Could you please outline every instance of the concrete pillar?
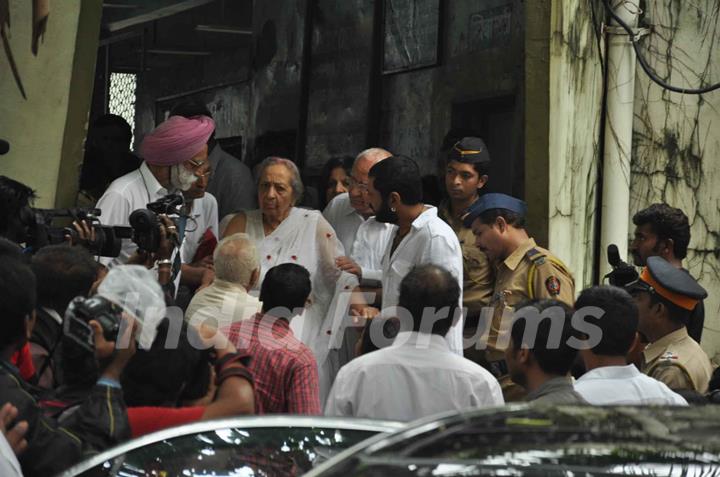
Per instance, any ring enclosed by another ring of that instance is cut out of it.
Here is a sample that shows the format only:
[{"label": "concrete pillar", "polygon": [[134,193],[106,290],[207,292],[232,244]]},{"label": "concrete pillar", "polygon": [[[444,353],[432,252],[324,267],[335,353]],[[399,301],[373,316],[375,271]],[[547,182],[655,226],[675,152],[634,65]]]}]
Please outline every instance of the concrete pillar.
[{"label": "concrete pillar", "polygon": [[0,173],[24,183],[37,191],[36,207],[68,207],[74,203],[77,190],[77,181],[83,156],[83,142],[85,137],[92,89],[103,2],[99,0],[67,0],[52,3],[44,41],[40,45],[37,58],[31,52],[32,20],[32,1],[10,0],[11,27],[9,31],[11,47],[27,93],[27,100],[23,99],[16,86],[4,53],[0,52],[0,137],[10,142],[11,151],[0,159]]}]

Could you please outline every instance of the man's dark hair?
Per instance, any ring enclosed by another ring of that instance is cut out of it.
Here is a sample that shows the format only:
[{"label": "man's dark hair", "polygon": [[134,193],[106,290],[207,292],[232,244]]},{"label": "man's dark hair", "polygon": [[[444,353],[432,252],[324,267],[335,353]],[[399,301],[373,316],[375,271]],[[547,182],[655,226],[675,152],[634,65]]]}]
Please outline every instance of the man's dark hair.
[{"label": "man's dark hair", "polygon": [[201,115],[206,116],[211,118],[213,117],[211,113],[205,104],[195,101],[184,101],[174,106],[170,111],[170,116],[182,116],[188,118]]},{"label": "man's dark hair", "polygon": [[0,204],[3,204],[0,208],[0,235],[5,236],[10,226],[14,219],[19,220],[21,210],[32,203],[35,198],[35,192],[29,187],[19,182],[4,176],[0,176]]},{"label": "man's dark hair", "polygon": [[687,250],[690,240],[690,228],[688,218],[681,209],[675,208],[663,203],[656,203],[636,213],[633,217],[633,223],[637,226],[649,224],[654,234],[661,240],[673,239],[673,252],[675,257],[679,259],[684,259],[687,254]]},{"label": "man's dark hair", "polygon": [[[407,310],[413,317],[413,331],[443,335],[447,333],[451,326],[458,309],[461,288],[457,280],[448,270],[436,265],[427,264],[414,267],[401,281],[398,307]],[[426,309],[433,313],[446,309],[448,312],[445,317],[431,323],[423,319],[423,314]]]},{"label": "man's dark hair", "polygon": [[521,229],[526,229],[526,223],[525,216],[507,209],[489,209],[480,214],[478,217],[483,224],[488,225],[493,225],[498,217],[502,217],[508,225]]},{"label": "man's dark hair", "polygon": [[121,116],[114,114],[107,114],[100,116],[93,121],[89,129],[89,136],[93,135],[98,128],[115,127],[123,131],[129,147],[130,142],[132,138],[132,129],[129,123]]},{"label": "man's dark hair", "polygon": [[177,347],[166,347],[166,343],[171,332],[170,320],[166,318],[159,323],[154,341],[150,350],[138,349],[123,372],[122,381],[123,393],[128,406],[180,406],[183,401],[196,400],[206,396],[211,377],[209,362],[210,350],[197,349],[192,343],[199,343],[200,339],[195,329],[183,322]]},{"label": "man's dark hair", "polygon": [[423,190],[419,167],[412,159],[404,156],[393,156],[375,164],[369,171],[369,177],[374,178],[374,186],[380,193],[383,200],[386,200],[393,191],[400,195],[402,203],[406,205],[415,205],[421,203],[423,198]]},{"label": "man's dark hair", "polygon": [[0,255],[0,320],[2,320],[2,333],[0,333],[0,351],[25,340],[26,322],[36,305],[36,287],[35,278],[30,267],[19,260],[9,255]]},{"label": "man's dark hair", "polygon": [[27,257],[23,255],[21,250],[18,244],[14,242],[3,237],[0,237],[0,256],[6,256],[12,258],[25,262]]},{"label": "man's dark hair", "polygon": [[687,310],[677,305],[656,293],[649,293],[650,299],[652,305],[661,304],[666,308],[669,318],[674,322],[679,325],[687,326],[689,324],[693,311],[691,310]]},{"label": "man's dark hair", "polygon": [[[512,325],[511,336],[515,352],[525,347],[529,349],[535,360],[543,371],[548,374],[559,375],[565,375],[570,371],[577,356],[577,349],[568,345],[568,340],[574,335],[571,323],[573,310],[561,301],[548,299],[546,300],[531,300],[520,303],[515,308],[517,316]],[[542,316],[544,312],[548,312],[557,306],[563,317],[559,343],[549,342],[553,329],[554,319],[546,316]],[[521,310],[528,307],[535,308],[541,316],[533,316]],[[538,330],[526,336],[526,329],[530,325]]]},{"label": "man's dark hair", "polygon": [[290,263],[285,263],[271,268],[266,274],[261,287],[259,300],[263,303],[263,312],[267,312],[275,308],[283,308],[291,310],[304,307],[307,299],[311,291],[311,284],[310,275],[307,269],[299,265]]},{"label": "man's dark hair", "polygon": [[98,265],[88,251],[81,247],[72,247],[63,244],[43,247],[32,258],[31,266],[37,280],[37,289],[38,305],[50,308],[63,315],[71,300],[77,296],[87,296],[97,276]]},{"label": "man's dark hair", "polygon": [[581,310],[586,307],[599,307],[604,313],[601,317],[596,317],[589,315],[584,315],[584,321],[589,324],[595,324],[602,332],[600,342],[592,348],[592,352],[597,355],[612,356],[626,356],[634,341],[638,326],[638,308],[632,297],[623,289],[612,286],[596,286],[585,289],[581,292],[575,304],[575,310]]}]

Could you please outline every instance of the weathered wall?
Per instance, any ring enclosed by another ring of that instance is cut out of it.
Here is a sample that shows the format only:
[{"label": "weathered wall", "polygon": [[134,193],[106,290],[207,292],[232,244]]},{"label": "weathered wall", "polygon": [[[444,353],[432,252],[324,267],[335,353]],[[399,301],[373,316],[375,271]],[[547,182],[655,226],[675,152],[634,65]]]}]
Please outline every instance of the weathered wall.
[{"label": "weathered wall", "polygon": [[90,100],[101,15],[101,2],[73,0],[54,5],[49,17],[46,34],[36,57],[31,54],[32,7],[30,2],[11,0],[9,4],[11,17],[10,44],[23,80],[28,99],[24,100],[17,89],[4,53],[0,53],[0,107],[0,136],[11,143],[11,151],[0,160],[0,173],[20,181],[37,190],[38,198],[36,205],[42,207],[69,206],[73,203],[77,187],[76,182],[81,161]]},{"label": "weathered wall", "polygon": [[568,0],[564,2],[552,2],[551,20],[549,84],[549,167],[547,199],[549,248],[565,262],[574,274],[577,292],[593,283],[593,257],[595,246],[596,197],[599,192],[597,188],[602,101],[603,76],[600,52],[599,27],[593,20],[593,7],[596,14],[602,14],[601,2],[594,0]]},{"label": "weathered wall", "polygon": [[[522,89],[524,4],[517,0],[454,0],[444,3],[446,7],[440,64],[435,67],[385,75],[382,84],[382,144],[395,152],[408,155],[418,161],[424,174],[434,173],[439,149],[446,133],[451,127],[473,129],[494,136],[487,140],[491,155],[502,167],[491,175],[491,184],[494,189],[523,196],[522,143],[523,120]],[[491,103],[493,99],[501,96],[515,99],[514,103],[505,110],[496,113]],[[495,117],[504,120],[502,135],[492,130]],[[471,104],[476,102],[477,106],[473,116]]]},{"label": "weathered wall", "polygon": [[354,155],[365,148],[368,110],[368,93],[370,85],[373,31],[374,0],[354,0],[339,2],[332,0],[321,0],[316,3],[313,25],[312,52],[309,85],[308,123],[305,168],[318,170],[330,156]]},{"label": "weathered wall", "polygon": [[[682,95],[664,90],[652,82],[638,66],[637,70],[631,187],[631,214],[655,202],[664,202],[684,210],[690,219],[692,238],[685,265],[710,293],[705,303],[706,317],[702,344],[711,357],[720,353],[720,187],[720,90],[700,96]],[[720,0],[698,0],[691,2],[680,2],[673,0],[658,0],[646,3],[643,22],[652,26],[654,32],[642,41],[644,56],[662,78],[674,85],[694,87],[720,81]]]},{"label": "weathered wall", "polygon": [[250,118],[249,141],[251,144],[257,136],[267,132],[297,129],[300,116],[300,93],[301,73],[307,0],[264,0],[254,2],[253,23],[255,46],[251,84],[249,114]]},{"label": "weathered wall", "polygon": [[246,136],[249,122],[249,95],[248,68],[243,66],[249,53],[245,48],[230,51],[220,52],[208,57],[188,59],[171,68],[152,68],[140,75],[137,92],[135,144],[138,148],[144,135],[155,127],[158,121],[164,120],[164,113],[175,104],[187,100],[199,101],[207,104],[217,123],[217,137]]}]

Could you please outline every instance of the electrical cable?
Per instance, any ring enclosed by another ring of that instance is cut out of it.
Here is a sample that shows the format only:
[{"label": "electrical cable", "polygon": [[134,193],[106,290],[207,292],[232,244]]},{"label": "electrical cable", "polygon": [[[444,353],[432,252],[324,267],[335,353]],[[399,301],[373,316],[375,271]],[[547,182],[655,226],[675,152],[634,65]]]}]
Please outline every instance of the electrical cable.
[{"label": "electrical cable", "polygon": [[603,0],[604,5],[613,19],[627,32],[636,54],[639,63],[644,71],[650,78],[653,81],[663,88],[675,92],[683,94],[691,94],[698,95],[713,91],[720,88],[720,83],[713,84],[706,87],[693,89],[694,88],[683,88],[671,85],[658,77],[654,70],[649,66],[640,49],[639,41],[640,37],[633,32],[632,28],[625,23],[614,11],[611,7],[608,0]]}]

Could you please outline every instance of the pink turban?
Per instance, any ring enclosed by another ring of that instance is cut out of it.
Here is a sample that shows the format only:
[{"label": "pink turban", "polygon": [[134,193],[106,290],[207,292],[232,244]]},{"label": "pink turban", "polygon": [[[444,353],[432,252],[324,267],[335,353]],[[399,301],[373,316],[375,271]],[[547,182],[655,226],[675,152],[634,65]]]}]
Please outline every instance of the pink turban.
[{"label": "pink turban", "polygon": [[143,141],[140,148],[140,155],[149,164],[159,166],[168,166],[178,164],[189,160],[201,151],[214,130],[215,124],[213,120],[206,116],[195,116],[191,118],[187,118],[180,116],[171,116],[146,136]]}]

